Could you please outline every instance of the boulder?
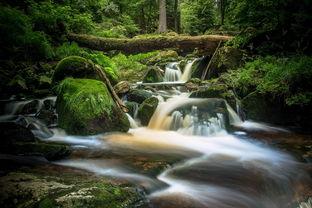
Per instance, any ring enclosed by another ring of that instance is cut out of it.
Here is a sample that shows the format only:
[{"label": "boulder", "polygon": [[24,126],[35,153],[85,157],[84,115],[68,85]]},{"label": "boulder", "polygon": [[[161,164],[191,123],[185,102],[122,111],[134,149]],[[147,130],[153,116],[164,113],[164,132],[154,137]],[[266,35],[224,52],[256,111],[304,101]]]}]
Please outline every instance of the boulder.
[{"label": "boulder", "polygon": [[209,79],[218,77],[221,73],[225,72],[230,69],[235,69],[239,67],[242,63],[243,56],[243,52],[239,49],[233,47],[227,46],[221,48],[217,51],[216,55],[212,61],[211,65],[205,79]]},{"label": "boulder", "polygon": [[80,78],[99,79],[98,75],[94,69],[95,66],[93,62],[82,57],[76,56],[70,56],[63,59],[56,65],[55,70],[53,77],[53,83],[58,83],[67,77]]},{"label": "boulder", "polygon": [[143,80],[144,83],[149,83],[162,82],[163,80],[163,76],[164,72],[159,68],[157,67],[153,67],[149,69],[148,70]]},{"label": "boulder", "polygon": [[288,120],[289,121],[293,120],[293,118],[289,118],[294,116],[289,115],[289,117],[287,113],[283,113],[283,109],[282,107],[283,105],[276,102],[269,96],[256,91],[251,93],[242,99],[242,108],[246,114],[247,119],[250,119],[256,121],[260,121],[264,122],[281,124],[282,123],[286,124]]},{"label": "boulder", "polygon": [[17,142],[36,142],[37,140],[33,134],[30,130],[20,125],[16,124],[12,122],[0,122],[0,130],[2,133],[1,139],[0,141],[1,147],[7,146]]},{"label": "boulder", "polygon": [[191,93],[190,97],[193,98],[220,98],[225,99],[235,110],[236,106],[236,100],[234,94],[230,91],[228,89],[226,85],[220,84],[214,84],[207,87],[200,88],[200,89]]},{"label": "boulder", "polygon": [[138,113],[138,117],[143,125],[148,125],[149,121],[154,113],[158,105],[159,101],[156,97],[149,97],[151,98],[147,98],[139,107]]},{"label": "boulder", "polygon": [[129,101],[136,102],[140,104],[144,102],[143,101],[150,97],[152,97],[152,93],[149,92],[145,90],[133,89],[135,90],[131,90],[127,95],[127,100]]},{"label": "boulder", "polygon": [[43,121],[46,125],[50,125],[56,123],[57,119],[57,117],[53,111],[51,110],[47,110],[43,109],[35,116],[38,118]]},{"label": "boulder", "polygon": [[30,142],[26,143],[15,143],[11,148],[10,152],[7,153],[9,153],[17,155],[30,156],[42,156],[49,160],[56,160],[61,159],[70,155],[72,151],[72,149],[68,146],[61,144],[56,144],[39,142],[33,143],[35,142],[28,143]]},{"label": "boulder", "polygon": [[157,64],[161,62],[161,63],[165,63],[165,65],[169,62],[177,61],[179,58],[179,56],[177,52],[172,50],[167,50],[169,51],[162,51],[158,54],[155,56],[153,56],[146,61],[147,65],[153,65],[157,63]]},{"label": "boulder", "polygon": [[49,160],[53,160],[60,159],[67,156],[71,154],[71,148],[65,145],[60,144],[56,144],[44,143],[35,138],[34,134],[28,129],[17,124],[8,122],[0,123],[0,131],[4,133],[0,141],[0,149],[1,153],[26,156],[42,156]]},{"label": "boulder", "polygon": [[61,128],[65,129],[67,133],[77,135],[92,135],[105,132],[116,131],[127,132],[130,124],[127,117],[115,103],[106,85],[102,82],[96,80],[86,79],[79,79],[67,78],[61,82],[57,90],[56,110],[58,114],[58,123]]},{"label": "boulder", "polygon": [[142,189],[129,184],[124,181],[115,181],[103,178],[84,171],[68,169],[61,166],[52,166],[46,165],[45,168],[37,168],[37,169],[25,167],[23,170],[16,171],[12,171],[0,178],[0,203],[3,208],[19,207],[36,208],[96,208],[149,207],[147,201],[144,197],[144,193]]},{"label": "boulder", "polygon": [[125,81],[122,81],[120,82],[114,86],[114,89],[117,94],[124,94],[130,91],[130,86],[129,82]]},{"label": "boulder", "polygon": [[31,101],[26,104],[25,104],[21,110],[22,111],[18,113],[22,114],[33,114],[37,113],[38,109],[39,101],[37,100],[33,100]]}]

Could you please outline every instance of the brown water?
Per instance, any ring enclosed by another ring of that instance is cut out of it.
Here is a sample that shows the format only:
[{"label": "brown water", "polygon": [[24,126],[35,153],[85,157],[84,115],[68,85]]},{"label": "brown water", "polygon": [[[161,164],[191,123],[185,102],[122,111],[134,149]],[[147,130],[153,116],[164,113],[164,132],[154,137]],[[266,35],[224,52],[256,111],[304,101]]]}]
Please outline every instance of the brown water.
[{"label": "brown water", "polygon": [[219,208],[284,208],[297,206],[297,202],[307,199],[311,194],[311,182],[308,174],[310,165],[301,161],[309,160],[309,156],[299,157],[289,149],[294,149],[291,142],[301,138],[307,151],[298,153],[301,156],[309,153],[311,138],[297,135],[278,128],[250,122],[244,123],[237,121],[237,115],[230,115],[232,122],[236,122],[237,131],[230,134],[225,130],[222,116],[218,115],[213,118],[206,117],[203,105],[212,101],[205,99],[191,99],[179,95],[160,104],[148,127],[141,127],[132,129],[126,134],[119,133],[86,137],[70,136],[59,130],[54,129],[54,136],[47,140],[52,141],[61,141],[72,144],[76,151],[70,159],[58,162],[55,164],[86,170],[106,177],[124,179],[144,187],[150,201],[150,206],[163,208],[174,207],[191,208],[196,207]]}]

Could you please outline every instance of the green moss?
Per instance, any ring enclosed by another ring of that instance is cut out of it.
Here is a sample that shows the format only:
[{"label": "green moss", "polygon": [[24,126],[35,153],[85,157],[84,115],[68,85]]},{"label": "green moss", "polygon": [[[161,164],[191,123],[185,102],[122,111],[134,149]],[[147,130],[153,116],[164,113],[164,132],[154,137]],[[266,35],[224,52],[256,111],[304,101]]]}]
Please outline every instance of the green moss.
[{"label": "green moss", "polygon": [[105,84],[99,81],[86,79],[76,79],[68,78],[59,85],[57,92],[58,97],[57,102],[57,111],[59,115],[59,120],[58,120],[60,127],[64,128],[68,133],[75,134],[81,134],[85,135],[101,133],[107,131],[128,131],[129,127],[129,121],[125,115],[117,106],[111,96]]},{"label": "green moss", "polygon": [[76,56],[70,56],[61,60],[56,66],[55,71],[53,77],[53,82],[59,82],[66,78],[67,77],[79,78],[83,78],[98,79],[97,73],[94,69],[94,64],[93,62],[82,57]]},{"label": "green moss", "polygon": [[157,98],[153,97],[149,97],[151,98],[147,98],[139,107],[138,113],[138,117],[143,125],[148,125],[149,121],[154,113],[157,107],[159,102]]},{"label": "green moss", "polygon": [[161,72],[157,67],[153,67],[149,69],[145,77],[144,76],[143,82],[148,83],[162,82],[163,81],[163,77]]},{"label": "green moss", "polygon": [[57,207],[56,201],[52,199],[48,198],[45,198],[41,200],[38,206],[38,208],[53,208]]}]

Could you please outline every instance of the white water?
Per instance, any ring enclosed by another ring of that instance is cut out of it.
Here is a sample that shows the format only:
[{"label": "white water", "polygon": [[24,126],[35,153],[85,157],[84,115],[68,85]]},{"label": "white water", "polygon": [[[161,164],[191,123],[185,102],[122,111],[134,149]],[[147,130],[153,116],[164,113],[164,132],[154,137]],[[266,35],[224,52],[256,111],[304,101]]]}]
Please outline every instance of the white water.
[{"label": "white water", "polygon": [[197,62],[197,59],[195,59],[192,61],[187,63],[187,64],[184,69],[183,73],[179,81],[186,82],[191,78],[192,68],[193,65],[196,60]]},{"label": "white water", "polygon": [[173,62],[168,64],[165,69],[164,82],[179,82],[184,83],[188,81],[191,77],[192,71],[192,67],[194,63],[197,59],[195,59],[193,60],[188,62],[185,67],[182,74],[179,64],[181,63],[177,62]]},{"label": "white water", "polygon": [[[222,208],[281,208],[290,201],[284,201],[278,198],[282,195],[288,200],[294,195],[292,187],[293,178],[298,173],[297,162],[289,155],[226,133],[224,114],[218,113],[211,117],[206,116],[211,114],[206,112],[211,104],[221,102],[216,99],[196,99],[188,98],[188,94],[179,94],[170,98],[161,102],[147,127],[138,128],[135,124],[135,120],[130,119],[132,128],[127,134],[121,134],[99,135],[91,137],[75,137],[57,133],[51,140],[56,140],[77,145],[82,145],[94,149],[110,150],[123,155],[127,158],[132,157],[130,153],[142,155],[163,155],[162,158],[176,156],[184,159],[165,170],[155,178],[145,175],[130,168],[127,161],[110,159],[77,159],[61,161],[56,164],[84,169],[105,176],[125,179],[144,186],[149,191],[151,202],[167,200],[168,196],[172,200],[191,199],[195,207]],[[227,105],[230,123],[244,125],[233,109]],[[306,204],[302,204],[299,208],[306,208]],[[241,135],[240,131],[236,135]]]},{"label": "white water", "polygon": [[181,76],[182,75],[181,70],[179,66],[179,63],[177,62],[173,62],[175,63],[171,63],[167,65],[165,70],[164,81],[167,82],[174,82],[179,81],[179,80]]}]

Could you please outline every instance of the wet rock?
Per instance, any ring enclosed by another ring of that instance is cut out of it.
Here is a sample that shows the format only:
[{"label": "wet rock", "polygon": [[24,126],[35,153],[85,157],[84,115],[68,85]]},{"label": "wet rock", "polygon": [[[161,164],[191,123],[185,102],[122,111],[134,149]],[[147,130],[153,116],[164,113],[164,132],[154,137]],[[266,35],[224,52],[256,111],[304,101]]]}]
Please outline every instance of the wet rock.
[{"label": "wet rock", "polygon": [[44,109],[47,110],[51,110],[55,108],[55,104],[54,100],[48,99],[47,99],[43,101]]},{"label": "wet rock", "polygon": [[156,67],[151,67],[153,68],[148,69],[147,73],[144,78],[143,81],[145,83],[150,83],[161,82],[163,81],[163,77],[164,73],[160,68]]},{"label": "wet rock", "polygon": [[20,114],[33,114],[37,113],[38,109],[39,100],[38,102],[38,100],[35,100],[31,101],[23,106],[22,110],[21,110]]},{"label": "wet rock", "polygon": [[57,117],[53,111],[51,110],[43,110],[45,109],[41,110],[40,111],[36,116],[38,118],[43,121],[46,125],[50,125],[56,123],[57,119]]},{"label": "wet rock", "polygon": [[129,111],[128,113],[134,118],[135,118],[139,107],[139,104],[135,102],[127,102],[126,105]]},{"label": "wet rock", "polygon": [[230,91],[228,89],[226,85],[220,84],[214,84],[207,87],[200,88],[200,89],[191,93],[190,97],[193,98],[221,98],[226,100],[231,106],[231,107],[235,109],[236,105],[236,100],[234,94]]},{"label": "wet rock", "polygon": [[80,78],[99,79],[99,78],[95,70],[95,66],[93,62],[84,58],[77,56],[70,56],[63,59],[56,65],[55,70],[53,77],[53,83],[57,83],[61,81],[67,77]]},{"label": "wet rock", "polygon": [[8,153],[17,155],[30,156],[42,156],[49,160],[56,160],[61,159],[70,155],[72,151],[71,148],[65,145],[60,144],[56,144],[39,142],[35,143],[33,142],[31,143],[14,143],[11,148],[11,149]]},{"label": "wet rock", "polygon": [[14,143],[19,142],[36,142],[37,140],[33,134],[30,130],[24,127],[14,123],[8,122],[0,122],[0,132],[2,132],[2,137],[1,135],[0,143],[2,148],[5,148]]},{"label": "wet rock", "polygon": [[152,93],[149,92],[145,90],[133,89],[135,90],[131,90],[127,95],[127,100],[129,101],[136,102],[140,104],[144,102],[143,101],[152,96]]},{"label": "wet rock", "polygon": [[130,86],[129,82],[126,81],[122,81],[120,82],[116,85],[114,87],[115,92],[118,94],[124,94],[130,91]]},{"label": "wet rock", "polygon": [[138,117],[143,125],[148,125],[149,121],[154,113],[157,107],[159,102],[157,98],[153,97],[151,97],[147,99],[139,106],[138,115]]},{"label": "wet rock", "polygon": [[105,132],[116,131],[127,132],[130,125],[127,117],[115,103],[107,87],[104,83],[96,80],[86,79],[76,79],[68,78],[61,82],[58,88],[56,107],[56,110],[59,116],[58,121],[59,126],[64,129],[67,133],[77,135],[92,135]]}]

